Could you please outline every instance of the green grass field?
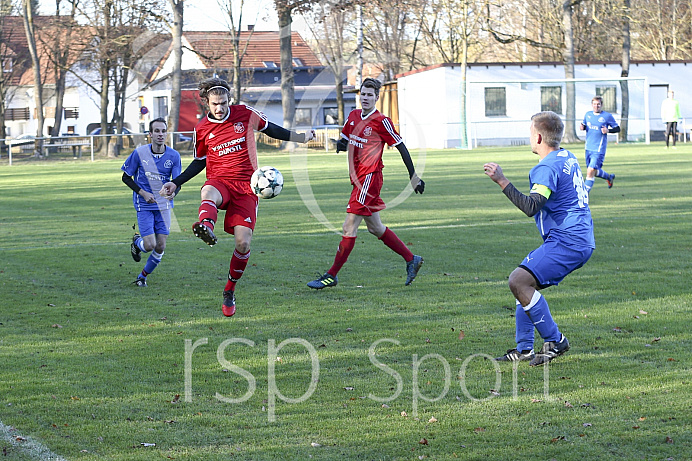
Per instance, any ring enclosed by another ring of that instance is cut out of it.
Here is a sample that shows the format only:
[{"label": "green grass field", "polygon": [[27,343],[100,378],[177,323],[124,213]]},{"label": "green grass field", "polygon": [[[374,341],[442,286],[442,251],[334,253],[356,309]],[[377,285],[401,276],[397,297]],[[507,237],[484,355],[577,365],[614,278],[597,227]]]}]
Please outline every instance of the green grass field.
[{"label": "green grass field", "polygon": [[[543,292],[559,325],[571,342],[571,350],[545,368],[492,363],[482,355],[497,356],[514,345],[514,300],[507,286],[507,276],[541,240],[533,222],[511,204],[481,169],[485,161],[497,161],[518,188],[527,193],[529,170],[537,161],[527,148],[431,151],[414,157],[427,184],[424,196],[412,195],[382,213],[383,221],[426,261],[413,285],[405,288],[405,263],[362,227],[355,248],[335,287],[315,292],[304,286],[333,263],[349,190],[345,155],[263,152],[259,163],[278,167],[287,179],[283,194],[271,201],[262,201],[249,265],[236,290],[238,311],[231,320],[220,315],[221,296],[233,247],[232,237],[224,234],[212,249],[193,236],[189,228],[196,219],[202,174],[186,185],[175,202],[176,231],[170,235],[163,261],[142,289],[131,284],[144,264],[133,262],[128,251],[135,220],[129,189],[120,181],[122,159],[87,162],[29,162],[0,166],[0,441],[5,459],[210,460],[407,460],[430,459],[682,460],[692,458],[692,358],[690,266],[692,224],[692,144],[679,144],[677,150],[666,150],[660,145],[611,145],[604,167],[618,176],[611,190],[599,179],[590,197],[598,248],[587,265]],[[405,169],[396,150],[385,152],[385,200],[393,202],[406,185]],[[572,148],[583,163],[583,145]]]}]

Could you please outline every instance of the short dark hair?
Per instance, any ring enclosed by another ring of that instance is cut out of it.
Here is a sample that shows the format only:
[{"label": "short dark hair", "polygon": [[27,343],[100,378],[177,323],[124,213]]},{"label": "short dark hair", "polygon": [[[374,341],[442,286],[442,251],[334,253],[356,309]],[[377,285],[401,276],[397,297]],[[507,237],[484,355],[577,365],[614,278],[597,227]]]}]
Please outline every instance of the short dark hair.
[{"label": "short dark hair", "polygon": [[544,111],[536,114],[531,117],[532,122],[536,132],[541,134],[546,145],[557,148],[560,144],[564,130],[564,124],[559,115],[551,111]]},{"label": "short dark hair", "polygon": [[376,97],[377,96],[379,96],[379,91],[382,85],[382,84],[379,80],[372,78],[366,78],[362,83],[360,89],[361,91],[363,87],[367,88],[371,88],[374,89]]},{"label": "short dark hair", "polygon": [[153,124],[157,122],[165,123],[163,124],[166,126],[166,131],[167,129],[167,120],[161,117],[160,117],[150,121],[149,126],[149,132],[150,134],[153,130]]},{"label": "short dark hair", "polygon": [[220,78],[210,78],[203,81],[199,84],[199,95],[201,99],[208,102],[208,95],[221,95],[225,94],[229,96],[230,100],[230,86],[227,81]]}]

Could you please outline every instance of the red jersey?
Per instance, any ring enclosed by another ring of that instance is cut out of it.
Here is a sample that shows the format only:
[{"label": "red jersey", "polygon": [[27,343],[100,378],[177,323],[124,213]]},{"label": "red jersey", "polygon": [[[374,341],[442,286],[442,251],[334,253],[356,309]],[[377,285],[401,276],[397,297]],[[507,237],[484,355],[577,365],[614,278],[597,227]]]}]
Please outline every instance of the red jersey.
[{"label": "red jersey", "polygon": [[257,168],[257,158],[254,132],[266,129],[268,122],[266,116],[252,107],[240,104],[229,106],[229,112],[225,119],[221,120],[213,119],[208,115],[201,120],[195,128],[195,158],[202,159],[206,158],[206,173],[207,179],[216,179],[250,181],[252,174]]},{"label": "red jersey", "polygon": [[349,172],[352,179],[363,176],[383,168],[382,155],[385,144],[392,146],[400,144],[403,140],[396,130],[390,118],[375,110],[369,114],[366,118],[362,119],[362,108],[350,112],[347,120],[342,130],[342,136],[349,141]]}]

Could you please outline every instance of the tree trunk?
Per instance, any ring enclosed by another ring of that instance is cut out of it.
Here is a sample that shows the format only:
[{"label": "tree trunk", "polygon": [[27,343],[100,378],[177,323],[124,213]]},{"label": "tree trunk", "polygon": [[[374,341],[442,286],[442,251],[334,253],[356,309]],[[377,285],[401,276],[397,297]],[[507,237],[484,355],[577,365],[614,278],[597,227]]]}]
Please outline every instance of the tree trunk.
[{"label": "tree trunk", "polygon": [[[623,0],[624,4],[622,30],[623,43],[622,48],[622,66],[621,77],[628,77],[630,64],[630,49],[631,45],[630,38],[630,0]],[[618,134],[620,142],[628,142],[628,136],[629,101],[629,94],[628,81],[621,81],[622,104],[621,121],[620,125],[621,130]]]},{"label": "tree trunk", "polygon": [[291,23],[292,25],[291,9],[287,8],[282,8],[278,13],[279,17],[280,39],[280,53],[281,85],[283,116],[283,126],[287,129],[292,129],[294,124],[295,110],[295,99],[294,76],[292,61]]},{"label": "tree trunk", "polygon": [[[43,88],[41,78],[40,62],[38,56],[34,31],[33,11],[29,0],[23,0],[22,6],[23,8],[23,20],[33,68],[34,78],[34,97],[37,114],[37,138],[41,138],[43,137],[44,118],[43,111]],[[35,145],[35,155],[40,156],[43,150],[43,140],[37,139]]]},{"label": "tree trunk", "polygon": [[172,44],[174,60],[173,71],[171,81],[171,92],[170,109],[168,117],[168,132],[178,132],[181,98],[181,90],[182,42],[184,9],[184,0],[169,0],[174,16],[173,25],[171,29],[172,37]]},{"label": "tree trunk", "polygon": [[[563,54],[563,63],[566,79],[575,79],[575,73],[574,45],[573,36],[572,11],[571,0],[563,0],[562,9],[563,16],[564,40],[565,48]],[[569,143],[579,142],[576,132],[576,98],[575,83],[569,80],[566,84],[566,110],[565,131],[562,142]]]}]

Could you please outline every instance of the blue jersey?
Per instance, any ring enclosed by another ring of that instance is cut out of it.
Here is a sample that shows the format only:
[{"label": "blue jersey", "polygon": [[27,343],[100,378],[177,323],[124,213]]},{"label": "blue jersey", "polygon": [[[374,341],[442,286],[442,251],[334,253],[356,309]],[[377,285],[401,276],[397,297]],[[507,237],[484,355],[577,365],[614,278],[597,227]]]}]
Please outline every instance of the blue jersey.
[{"label": "blue jersey", "polygon": [[173,201],[160,196],[159,192],[164,183],[171,181],[181,173],[181,161],[180,154],[175,150],[167,146],[163,154],[154,154],[151,149],[151,143],[137,148],[130,154],[121,168],[126,174],[133,177],[135,183],[144,190],[153,194],[156,198],[156,203],[148,203],[138,194],[133,191],[133,203],[136,211],[169,209],[173,207]]},{"label": "blue jersey", "polygon": [[531,188],[535,185],[541,185],[547,187],[551,192],[550,196],[542,209],[535,216],[537,227],[544,241],[549,237],[567,246],[583,248],[595,248],[595,242],[593,230],[593,223],[588,202],[589,195],[585,187],[583,177],[577,158],[570,152],[564,149],[560,149],[550,153],[531,169],[529,176]]},{"label": "blue jersey", "polygon": [[607,142],[607,134],[602,134],[601,127],[614,128],[619,126],[612,115],[610,113],[603,111],[596,115],[592,110],[586,113],[582,122],[586,129],[586,141],[585,150],[598,152],[604,154],[606,150]]}]

